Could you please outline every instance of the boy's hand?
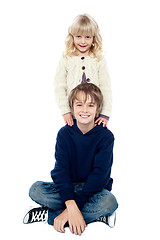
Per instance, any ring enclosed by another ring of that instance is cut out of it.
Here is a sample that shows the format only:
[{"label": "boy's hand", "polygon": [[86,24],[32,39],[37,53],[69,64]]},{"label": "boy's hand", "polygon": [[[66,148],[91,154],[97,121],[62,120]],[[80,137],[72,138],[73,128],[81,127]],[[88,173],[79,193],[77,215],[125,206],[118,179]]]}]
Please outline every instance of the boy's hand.
[{"label": "boy's hand", "polygon": [[97,123],[99,126],[102,122],[103,123],[103,127],[107,127],[108,121],[108,120],[102,117],[100,117],[94,122]]},{"label": "boy's hand", "polygon": [[66,208],[63,212],[54,219],[54,227],[56,231],[63,233],[65,232],[64,226],[65,224],[68,220],[68,211]]},{"label": "boy's hand", "polygon": [[81,235],[84,231],[86,226],[86,223],[85,222],[82,214],[74,200],[69,200],[65,202],[67,203],[66,204],[68,212],[68,219],[69,227],[71,232],[77,235]]},{"label": "boy's hand", "polygon": [[74,125],[73,118],[71,113],[67,113],[63,115],[63,117],[66,125],[67,123],[69,126],[73,126]]}]

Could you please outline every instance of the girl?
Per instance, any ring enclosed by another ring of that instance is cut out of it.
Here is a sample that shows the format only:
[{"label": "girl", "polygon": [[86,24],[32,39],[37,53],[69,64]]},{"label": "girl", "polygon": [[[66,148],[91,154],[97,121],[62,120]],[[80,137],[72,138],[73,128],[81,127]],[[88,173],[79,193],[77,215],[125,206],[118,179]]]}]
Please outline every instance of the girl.
[{"label": "girl", "polygon": [[71,126],[74,124],[73,119],[68,103],[68,96],[72,89],[81,83],[93,83],[98,86],[101,90],[104,98],[102,110],[98,118],[95,123],[101,124],[103,121],[103,126],[107,126],[108,121],[111,114],[112,102],[112,97],[110,80],[106,65],[106,61],[102,54],[102,40],[101,36],[99,32],[99,28],[97,24],[94,19],[89,16],[90,15],[84,14],[86,15],[80,15],[76,17],[73,23],[69,28],[67,37],[65,42],[66,46],[65,53],[60,61],[56,72],[54,84],[55,86],[55,94],[57,102],[63,116],[65,123]]}]

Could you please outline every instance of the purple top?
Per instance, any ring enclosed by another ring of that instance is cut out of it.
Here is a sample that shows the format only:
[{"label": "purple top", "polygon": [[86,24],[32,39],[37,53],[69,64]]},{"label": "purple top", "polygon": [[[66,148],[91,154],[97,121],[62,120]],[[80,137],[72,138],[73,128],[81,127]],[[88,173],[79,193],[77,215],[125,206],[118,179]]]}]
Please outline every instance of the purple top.
[{"label": "purple top", "polygon": [[81,84],[87,83],[86,76],[85,72],[83,72]]}]

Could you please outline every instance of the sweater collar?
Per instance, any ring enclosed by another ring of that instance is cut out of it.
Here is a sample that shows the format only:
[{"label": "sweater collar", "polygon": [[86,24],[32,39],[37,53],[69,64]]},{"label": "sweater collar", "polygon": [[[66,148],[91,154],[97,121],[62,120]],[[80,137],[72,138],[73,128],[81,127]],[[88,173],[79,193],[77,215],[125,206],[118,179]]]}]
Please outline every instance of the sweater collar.
[{"label": "sweater collar", "polygon": [[78,128],[76,120],[74,118],[74,125],[72,126],[73,127],[67,126],[75,132],[81,135],[86,136],[84,135],[89,135],[95,132],[99,131],[103,129],[103,124],[99,125],[97,125],[87,132],[88,133],[83,134],[79,128]]}]

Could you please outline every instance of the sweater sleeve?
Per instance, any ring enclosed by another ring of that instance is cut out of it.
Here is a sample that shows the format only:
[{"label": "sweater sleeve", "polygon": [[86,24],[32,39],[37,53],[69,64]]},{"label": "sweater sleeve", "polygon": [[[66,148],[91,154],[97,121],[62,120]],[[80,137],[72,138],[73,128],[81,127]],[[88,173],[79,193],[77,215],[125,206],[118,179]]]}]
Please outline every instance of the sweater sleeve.
[{"label": "sweater sleeve", "polygon": [[54,80],[54,83],[55,95],[58,106],[60,108],[62,116],[63,115],[67,113],[70,112],[69,103],[68,105],[67,88],[67,77],[66,62],[66,58],[63,57],[60,61],[58,66],[56,72]]},{"label": "sweater sleeve", "polygon": [[114,137],[115,136],[111,135],[109,140],[107,139],[106,141],[106,137],[102,140],[100,148],[98,152],[95,157],[94,162],[93,169],[83,187],[82,191],[76,193],[75,198],[75,200],[80,210],[82,209],[85,202],[96,193],[102,190],[104,187],[111,191],[112,185],[113,180],[110,177],[112,164],[113,162],[113,153]]},{"label": "sweater sleeve", "polygon": [[112,107],[112,94],[110,78],[107,67],[105,58],[104,58],[100,61],[99,72],[99,81],[100,85],[99,86],[102,92],[104,100],[103,101],[103,105],[101,113],[102,114],[108,117],[112,116],[111,115]]},{"label": "sweater sleeve", "polygon": [[74,200],[74,195],[73,186],[70,175],[70,167],[69,158],[67,152],[67,148],[64,139],[65,137],[60,131],[57,136],[57,138],[55,150],[55,156],[56,160],[54,169],[51,172],[51,176],[57,187],[61,198],[63,202],[67,201],[68,200]]}]

